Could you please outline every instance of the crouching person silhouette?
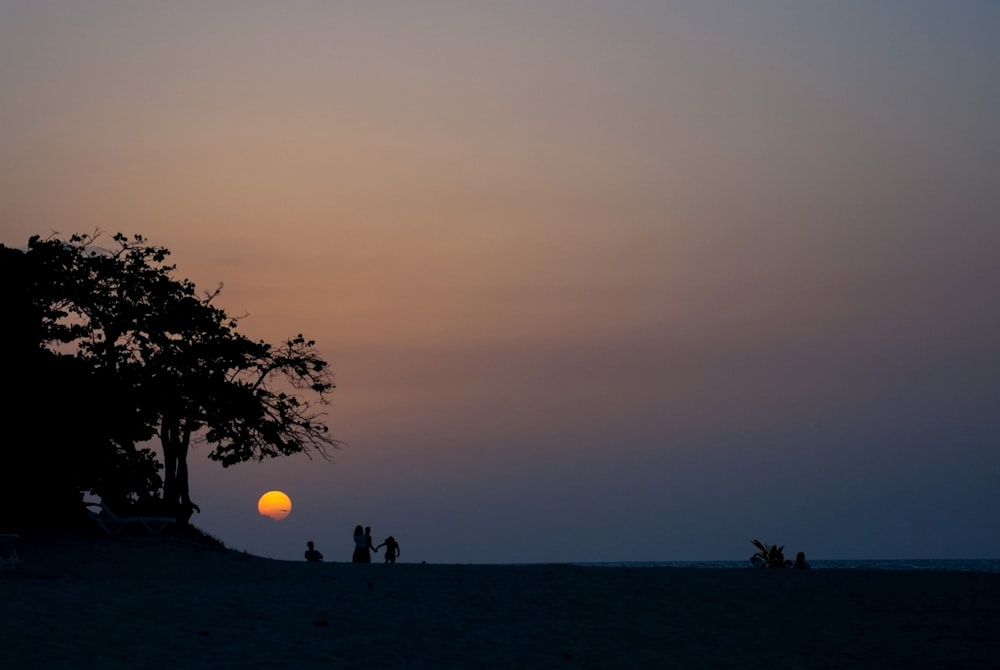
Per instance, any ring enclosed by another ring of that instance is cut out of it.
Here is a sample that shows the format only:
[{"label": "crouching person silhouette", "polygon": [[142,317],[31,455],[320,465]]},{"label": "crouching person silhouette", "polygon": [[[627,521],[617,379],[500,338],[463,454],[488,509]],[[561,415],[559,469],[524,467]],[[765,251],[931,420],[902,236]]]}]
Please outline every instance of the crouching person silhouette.
[{"label": "crouching person silhouette", "polygon": [[386,540],[377,547],[376,550],[384,546],[386,548],[385,555],[385,563],[395,563],[400,553],[400,548],[393,536],[388,536]]},{"label": "crouching person silhouette", "polygon": [[314,542],[309,540],[307,543],[307,549],[304,554],[305,559],[310,562],[317,562],[323,560],[323,556],[319,551],[315,549]]}]

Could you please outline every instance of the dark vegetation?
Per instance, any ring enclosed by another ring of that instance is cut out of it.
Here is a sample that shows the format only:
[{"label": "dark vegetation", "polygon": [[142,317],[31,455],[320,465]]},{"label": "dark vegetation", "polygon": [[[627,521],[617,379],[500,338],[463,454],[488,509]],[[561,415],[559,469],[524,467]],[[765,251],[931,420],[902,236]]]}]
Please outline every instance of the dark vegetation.
[{"label": "dark vegetation", "polygon": [[10,531],[58,527],[84,518],[82,501],[87,493],[103,498],[117,513],[170,515],[186,526],[197,507],[190,494],[187,464],[191,445],[200,442],[208,446],[207,456],[224,466],[301,453],[327,458],[338,443],[329,434],[323,411],[334,387],[327,362],[317,352],[314,342],[298,335],[276,345],[249,339],[237,331],[237,320],[213,304],[222,288],[200,294],[190,280],[174,278],[175,266],[166,264],[169,250],[151,245],[141,235],[104,238],[97,233],[67,238],[32,236],[23,250],[0,245],[0,311],[4,323],[0,338],[7,361],[3,410],[6,438],[0,441],[0,488],[7,502],[0,507],[0,528]]},{"label": "dark vegetation", "polygon": [[753,554],[751,559],[756,558],[760,559],[766,567],[773,568],[782,568],[786,567],[786,560],[784,556],[784,546],[770,545],[755,539],[750,542],[758,551]]}]

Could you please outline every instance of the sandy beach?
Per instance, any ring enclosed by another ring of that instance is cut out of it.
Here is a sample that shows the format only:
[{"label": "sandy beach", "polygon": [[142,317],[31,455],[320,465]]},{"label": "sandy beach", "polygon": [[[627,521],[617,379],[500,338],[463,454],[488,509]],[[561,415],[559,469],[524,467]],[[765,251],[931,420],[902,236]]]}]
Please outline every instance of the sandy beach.
[{"label": "sandy beach", "polygon": [[557,564],[524,566],[318,563],[274,561],[216,547],[192,537],[110,537],[81,533],[22,537],[20,570],[0,576],[3,621],[0,627],[0,668],[611,668],[635,666],[665,668],[995,668],[1000,657],[1000,575],[991,573],[850,570],[768,571],[713,569],[583,567]]}]

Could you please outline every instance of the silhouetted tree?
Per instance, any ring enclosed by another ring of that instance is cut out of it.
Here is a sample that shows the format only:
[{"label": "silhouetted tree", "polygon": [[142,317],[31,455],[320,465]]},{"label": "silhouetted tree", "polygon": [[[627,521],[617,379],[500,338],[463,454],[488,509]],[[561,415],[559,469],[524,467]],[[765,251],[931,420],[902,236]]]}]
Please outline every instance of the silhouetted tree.
[{"label": "silhouetted tree", "polygon": [[0,311],[5,325],[0,331],[0,348],[8,363],[4,399],[0,412],[8,438],[0,441],[0,489],[11,503],[0,507],[0,526],[9,529],[24,529],[63,524],[75,515],[82,515],[81,490],[93,490],[110,496],[111,486],[133,501],[142,497],[144,490],[158,486],[157,463],[148,449],[146,459],[137,451],[129,468],[122,468],[118,455],[152,433],[138,423],[107,415],[107,407],[116,405],[115,398],[127,396],[121,380],[97,370],[86,361],[62,351],[62,345],[72,338],[70,324],[63,323],[62,298],[65,268],[45,253],[33,254],[0,246]]},{"label": "silhouetted tree", "polygon": [[[149,459],[140,443],[158,436],[163,457],[162,502],[167,511],[186,523],[196,508],[190,497],[187,458],[193,440],[210,444],[208,456],[226,467],[242,462],[298,453],[317,453],[325,458],[337,443],[329,434],[320,408],[328,403],[333,386],[327,364],[315,350],[314,342],[298,335],[277,346],[248,339],[236,331],[237,321],[212,304],[222,288],[199,296],[192,282],[173,278],[175,267],[166,263],[169,250],[149,245],[142,236],[113,235],[114,249],[98,248],[100,234],[72,236],[68,239],[31,237],[25,257],[33,257],[35,268],[45,268],[48,289],[39,293],[31,317],[42,321],[36,332],[46,350],[67,352],[89,368],[94,380],[104,379],[110,384],[104,404],[117,428],[108,429],[112,450],[103,449],[95,491],[145,504],[159,492],[159,477],[148,469]],[[137,493],[138,482],[147,490]]]}]

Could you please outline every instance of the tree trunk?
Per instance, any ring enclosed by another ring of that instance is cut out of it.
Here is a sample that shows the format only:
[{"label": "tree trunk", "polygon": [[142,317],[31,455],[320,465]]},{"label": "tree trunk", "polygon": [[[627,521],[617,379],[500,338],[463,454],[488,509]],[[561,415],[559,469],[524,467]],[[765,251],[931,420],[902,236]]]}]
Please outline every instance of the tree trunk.
[{"label": "tree trunk", "polygon": [[164,476],[163,499],[168,512],[177,519],[178,524],[187,526],[194,511],[200,511],[197,505],[190,500],[187,458],[191,432],[187,426],[181,427],[182,421],[166,417],[162,420],[160,433],[164,464]]}]

